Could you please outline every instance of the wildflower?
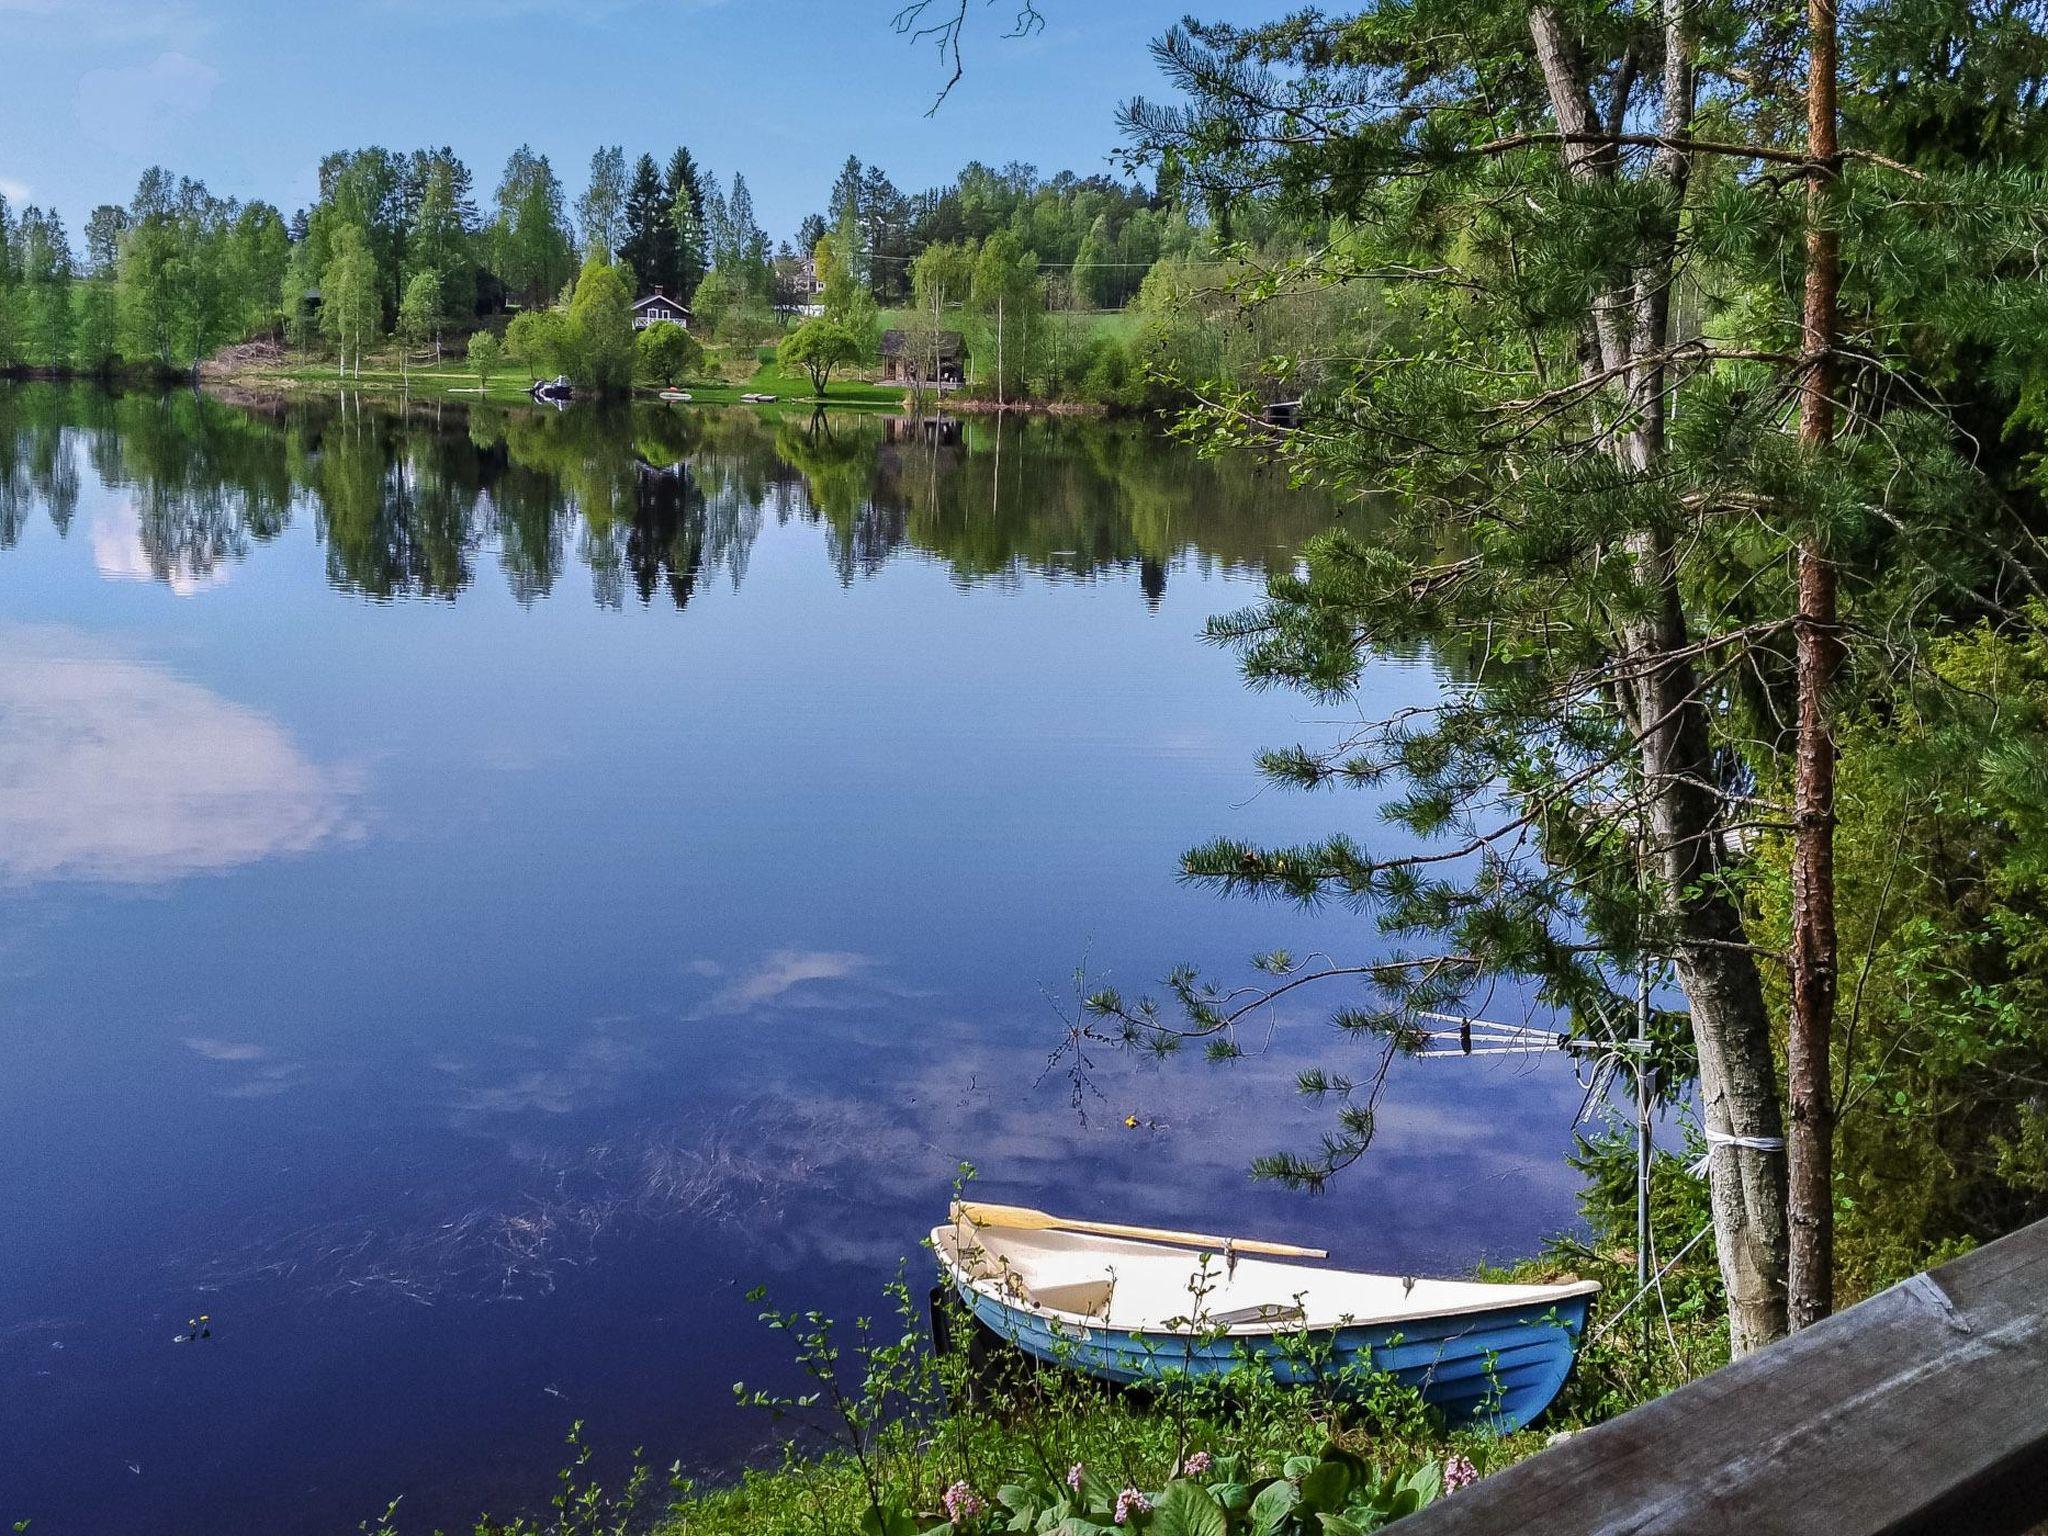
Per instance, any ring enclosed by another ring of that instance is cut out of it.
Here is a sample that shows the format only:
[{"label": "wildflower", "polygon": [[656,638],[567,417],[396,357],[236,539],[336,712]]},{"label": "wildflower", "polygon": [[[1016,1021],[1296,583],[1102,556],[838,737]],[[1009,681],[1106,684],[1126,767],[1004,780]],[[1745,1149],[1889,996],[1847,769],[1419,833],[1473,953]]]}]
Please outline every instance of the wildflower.
[{"label": "wildflower", "polygon": [[964,1479],[950,1486],[941,1498],[951,1524],[959,1526],[981,1514],[985,1507],[984,1503]]},{"label": "wildflower", "polygon": [[1077,1494],[1081,1491],[1084,1477],[1084,1464],[1077,1461],[1070,1468],[1066,1476],[1066,1481],[1071,1490]]},{"label": "wildflower", "polygon": [[1446,1494],[1454,1493],[1479,1481],[1480,1475],[1475,1465],[1467,1458],[1461,1454],[1454,1453],[1446,1459],[1443,1469],[1443,1487]]},{"label": "wildflower", "polygon": [[1152,1506],[1144,1494],[1134,1487],[1126,1487],[1117,1497],[1114,1513],[1114,1522],[1119,1525],[1127,1524],[1131,1515],[1149,1512]]},{"label": "wildflower", "polygon": [[1181,1475],[1189,1477],[1198,1477],[1208,1473],[1212,1463],[1211,1455],[1205,1451],[1195,1451],[1187,1457],[1181,1468]]}]

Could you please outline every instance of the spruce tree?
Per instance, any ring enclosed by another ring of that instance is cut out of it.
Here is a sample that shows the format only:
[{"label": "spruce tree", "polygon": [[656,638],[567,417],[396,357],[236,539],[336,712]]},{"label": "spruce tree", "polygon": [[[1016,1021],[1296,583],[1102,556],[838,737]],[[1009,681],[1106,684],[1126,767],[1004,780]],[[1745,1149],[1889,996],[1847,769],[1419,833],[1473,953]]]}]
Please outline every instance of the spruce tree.
[{"label": "spruce tree", "polygon": [[679,147],[670,158],[664,177],[666,204],[675,242],[674,268],[661,279],[672,284],[674,292],[687,299],[707,269],[703,237],[704,217],[704,183],[694,158],[686,147]]},{"label": "spruce tree", "polygon": [[676,229],[671,217],[671,198],[653,158],[643,153],[636,163],[625,204],[625,238],[620,257],[634,274],[633,280],[643,291],[658,285],[666,287],[674,280],[677,255]]}]

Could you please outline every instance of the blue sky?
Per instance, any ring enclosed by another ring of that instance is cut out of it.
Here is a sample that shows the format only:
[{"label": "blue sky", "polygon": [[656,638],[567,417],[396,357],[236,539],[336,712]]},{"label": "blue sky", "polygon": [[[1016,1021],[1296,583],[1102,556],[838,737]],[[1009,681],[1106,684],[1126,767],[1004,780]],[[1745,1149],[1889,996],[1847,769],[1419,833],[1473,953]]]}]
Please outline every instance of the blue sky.
[{"label": "blue sky", "polygon": [[[92,204],[127,199],[141,170],[153,161],[204,179],[217,194],[271,199],[288,213],[311,198],[318,155],[335,147],[452,144],[475,170],[479,199],[487,202],[508,151],[524,140],[550,156],[574,196],[598,143],[665,156],[680,141],[723,177],[745,173],[761,220],[778,239],[824,202],[833,174],[849,152],[883,166],[906,191],[945,181],[967,160],[1029,160],[1044,169],[1108,170],[1118,101],[1160,87],[1147,47],[1190,0],[1039,0],[1048,24],[1038,37],[1007,41],[1013,0],[975,1],[967,76],[935,119],[923,115],[946,76],[936,57],[891,33],[893,0],[108,0],[0,0],[0,41],[8,84],[0,99],[0,190],[14,202],[55,203],[76,238]],[[1286,9],[1262,0],[1221,0],[1200,9],[1243,21]]]}]

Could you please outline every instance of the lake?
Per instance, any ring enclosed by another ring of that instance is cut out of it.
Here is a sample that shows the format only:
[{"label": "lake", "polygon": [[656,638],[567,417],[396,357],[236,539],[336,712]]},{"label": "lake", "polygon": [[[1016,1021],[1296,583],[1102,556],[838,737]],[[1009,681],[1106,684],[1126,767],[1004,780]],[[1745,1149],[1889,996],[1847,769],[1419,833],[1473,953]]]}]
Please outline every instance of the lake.
[{"label": "lake", "polygon": [[[1081,972],[1136,995],[1183,961],[1241,981],[1261,950],[1377,952],[1360,919],[1228,900],[1178,883],[1177,855],[1207,837],[1384,836],[1368,800],[1265,789],[1254,751],[1338,732],[1345,712],[1245,687],[1202,623],[1248,602],[1338,510],[1245,460],[1205,461],[1138,425],[771,419],[749,411],[381,409],[357,399],[251,402],[0,385],[0,1267],[0,1520],[58,1533],[348,1532],[399,1493],[408,1530],[544,1500],[575,1418],[613,1466],[631,1448],[716,1476],[763,1452],[776,1428],[733,1404],[732,1383],[788,1383],[786,1353],[745,1293],[846,1316],[875,1309],[900,1259],[922,1295],[931,1271],[920,1245],[966,1159],[984,1197],[1112,1218],[1316,1242],[1356,1266],[1439,1273],[1525,1252],[1576,1221],[1567,1149],[1580,1091],[1562,1064],[1482,1061],[1398,1068],[1373,1151],[1320,1198],[1250,1182],[1254,1154],[1310,1141],[1321,1121],[1291,1090],[1299,1066],[1347,1059],[1310,998],[1235,1064],[1056,1059]],[[1425,657],[1377,666],[1364,709],[1427,701],[1441,681]],[[173,1342],[204,1311],[213,1337]]]}]

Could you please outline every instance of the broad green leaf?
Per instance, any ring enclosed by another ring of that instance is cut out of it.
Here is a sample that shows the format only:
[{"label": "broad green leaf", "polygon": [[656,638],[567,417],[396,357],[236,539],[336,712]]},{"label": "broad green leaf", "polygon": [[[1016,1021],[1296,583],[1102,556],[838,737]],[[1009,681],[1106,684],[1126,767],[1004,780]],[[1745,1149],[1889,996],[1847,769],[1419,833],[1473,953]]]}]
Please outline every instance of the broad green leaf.
[{"label": "broad green leaf", "polygon": [[1270,1536],[1292,1512],[1300,1501],[1299,1491],[1292,1482],[1282,1480],[1271,1483],[1255,1496],[1249,1511],[1254,1530],[1262,1536]]},{"label": "broad green leaf", "polygon": [[1227,1519],[1223,1508],[1205,1488],[1191,1480],[1179,1479],[1168,1484],[1157,1502],[1148,1530],[1155,1536],[1227,1536]]},{"label": "broad green leaf", "polygon": [[1249,1508],[1253,1497],[1252,1489],[1248,1485],[1237,1482],[1221,1482],[1210,1485],[1210,1492],[1228,1513],[1241,1515]]},{"label": "broad green leaf", "polygon": [[1353,1470],[1345,1461],[1326,1460],[1319,1463],[1300,1479],[1301,1501],[1312,1510],[1334,1512],[1341,1510],[1355,1482]]},{"label": "broad green leaf", "polygon": [[1431,1503],[1441,1496],[1443,1491],[1443,1468],[1441,1462],[1431,1461],[1411,1473],[1404,1480],[1404,1486],[1415,1489],[1423,1506]]}]

